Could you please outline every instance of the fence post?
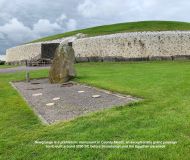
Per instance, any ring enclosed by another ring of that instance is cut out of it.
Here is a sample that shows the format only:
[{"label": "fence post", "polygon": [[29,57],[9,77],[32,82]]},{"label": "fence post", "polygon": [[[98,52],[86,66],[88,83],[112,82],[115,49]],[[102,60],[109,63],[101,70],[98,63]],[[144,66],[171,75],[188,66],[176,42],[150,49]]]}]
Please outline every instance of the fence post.
[{"label": "fence post", "polygon": [[30,82],[30,78],[29,71],[28,72],[27,67],[28,65],[27,60],[25,61],[26,69],[26,82]]}]

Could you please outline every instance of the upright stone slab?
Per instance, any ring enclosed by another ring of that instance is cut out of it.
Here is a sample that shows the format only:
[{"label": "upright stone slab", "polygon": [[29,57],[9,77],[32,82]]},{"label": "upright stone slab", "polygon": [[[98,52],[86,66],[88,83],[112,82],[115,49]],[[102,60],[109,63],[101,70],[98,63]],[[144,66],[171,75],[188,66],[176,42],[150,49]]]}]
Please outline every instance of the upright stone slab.
[{"label": "upright stone slab", "polygon": [[63,83],[68,81],[74,77],[75,77],[76,73],[74,67],[75,58],[74,51],[72,47],[66,44],[60,44],[56,51],[54,59],[49,72],[49,79],[50,83]]}]

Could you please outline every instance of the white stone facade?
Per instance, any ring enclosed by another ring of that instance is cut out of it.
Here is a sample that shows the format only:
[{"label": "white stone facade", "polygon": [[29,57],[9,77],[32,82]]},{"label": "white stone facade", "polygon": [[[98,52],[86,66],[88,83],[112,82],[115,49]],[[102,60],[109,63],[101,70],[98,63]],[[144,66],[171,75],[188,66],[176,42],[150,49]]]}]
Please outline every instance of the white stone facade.
[{"label": "white stone facade", "polygon": [[151,59],[151,57],[163,57],[182,56],[180,55],[186,56],[190,56],[190,31],[163,31],[161,32],[143,32],[121,33],[101,36],[91,37],[79,37],[75,36],[64,38],[57,40],[51,41],[39,43],[35,43],[23,45],[8,49],[6,55],[6,61],[9,62],[17,61],[28,60],[41,55],[41,47],[42,43],[44,44],[49,43],[67,43],[71,42],[74,50],[76,59],[82,57],[88,59],[84,61],[91,61],[90,58],[93,57],[98,57],[102,59],[101,62],[106,57],[111,57],[134,58],[146,58]]},{"label": "white stone facade", "polygon": [[19,46],[13,48],[7,49],[6,54],[6,62],[12,62],[16,61],[29,60],[35,57],[40,57],[41,55],[41,44],[39,43],[35,43],[33,44],[27,44]]},{"label": "white stone facade", "polygon": [[166,31],[164,32],[142,32],[126,33],[122,33],[109,35],[86,38],[79,39],[73,42],[73,49],[74,47],[76,57],[106,57],[108,56],[115,57],[119,56],[127,58],[153,57],[160,56],[165,56],[186,55],[190,55],[190,32],[184,31]]}]

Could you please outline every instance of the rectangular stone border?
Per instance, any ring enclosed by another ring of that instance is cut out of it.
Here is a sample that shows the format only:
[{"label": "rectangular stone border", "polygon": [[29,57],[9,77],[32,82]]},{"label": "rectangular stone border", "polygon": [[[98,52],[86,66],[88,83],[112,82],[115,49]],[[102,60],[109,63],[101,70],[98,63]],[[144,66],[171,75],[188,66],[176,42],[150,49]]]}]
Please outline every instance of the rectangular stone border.
[{"label": "rectangular stone border", "polygon": [[42,122],[43,125],[50,125],[36,110],[30,105],[26,99],[14,85],[13,83],[16,82],[20,82],[18,81],[13,81],[8,83],[12,86],[12,88],[16,90],[20,97],[22,97],[25,102],[37,117],[39,118],[40,122]]},{"label": "rectangular stone border", "polygon": [[[69,81],[72,83],[76,85],[83,85],[84,87],[91,88],[95,90],[103,92],[107,94],[113,95],[119,98],[128,98],[133,100],[126,105],[128,105],[133,103],[137,103],[142,101],[145,99],[138,97],[126,94],[124,94],[112,91],[107,90],[92,86],[88,84],[80,83],[81,82]],[[26,80],[23,80],[19,81],[12,81],[8,83],[13,87],[11,88],[15,89],[20,96],[21,97],[22,97],[24,101],[25,101],[29,108],[31,108],[31,109],[35,115],[39,118],[40,122],[42,122],[43,125],[48,125],[46,126],[57,124],[55,123],[49,123],[46,119],[42,117],[34,107],[32,107],[27,100],[15,86],[14,83],[17,82],[22,82]],[[48,77],[44,78],[46,77],[42,78],[36,78],[31,80],[34,80],[45,79]],[[96,112],[92,112],[95,113],[100,111],[94,111]],[[61,122],[63,121],[58,121]],[[115,108],[114,106],[113,108]]]}]

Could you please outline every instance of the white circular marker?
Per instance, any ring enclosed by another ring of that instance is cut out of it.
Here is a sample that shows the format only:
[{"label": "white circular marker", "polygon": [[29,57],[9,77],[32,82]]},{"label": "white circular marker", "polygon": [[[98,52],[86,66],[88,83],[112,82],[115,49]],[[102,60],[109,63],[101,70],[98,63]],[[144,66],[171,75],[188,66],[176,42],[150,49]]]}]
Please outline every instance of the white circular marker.
[{"label": "white circular marker", "polygon": [[47,103],[46,106],[53,106],[55,104],[53,103]]},{"label": "white circular marker", "polygon": [[43,94],[41,93],[35,93],[37,94],[32,94],[32,96],[41,96]]},{"label": "white circular marker", "polygon": [[60,100],[60,97],[56,97],[52,99],[55,101]]},{"label": "white circular marker", "polygon": [[100,98],[102,96],[98,95],[93,95],[92,98]]},{"label": "white circular marker", "polygon": [[78,93],[84,93],[86,91],[78,91]]}]

